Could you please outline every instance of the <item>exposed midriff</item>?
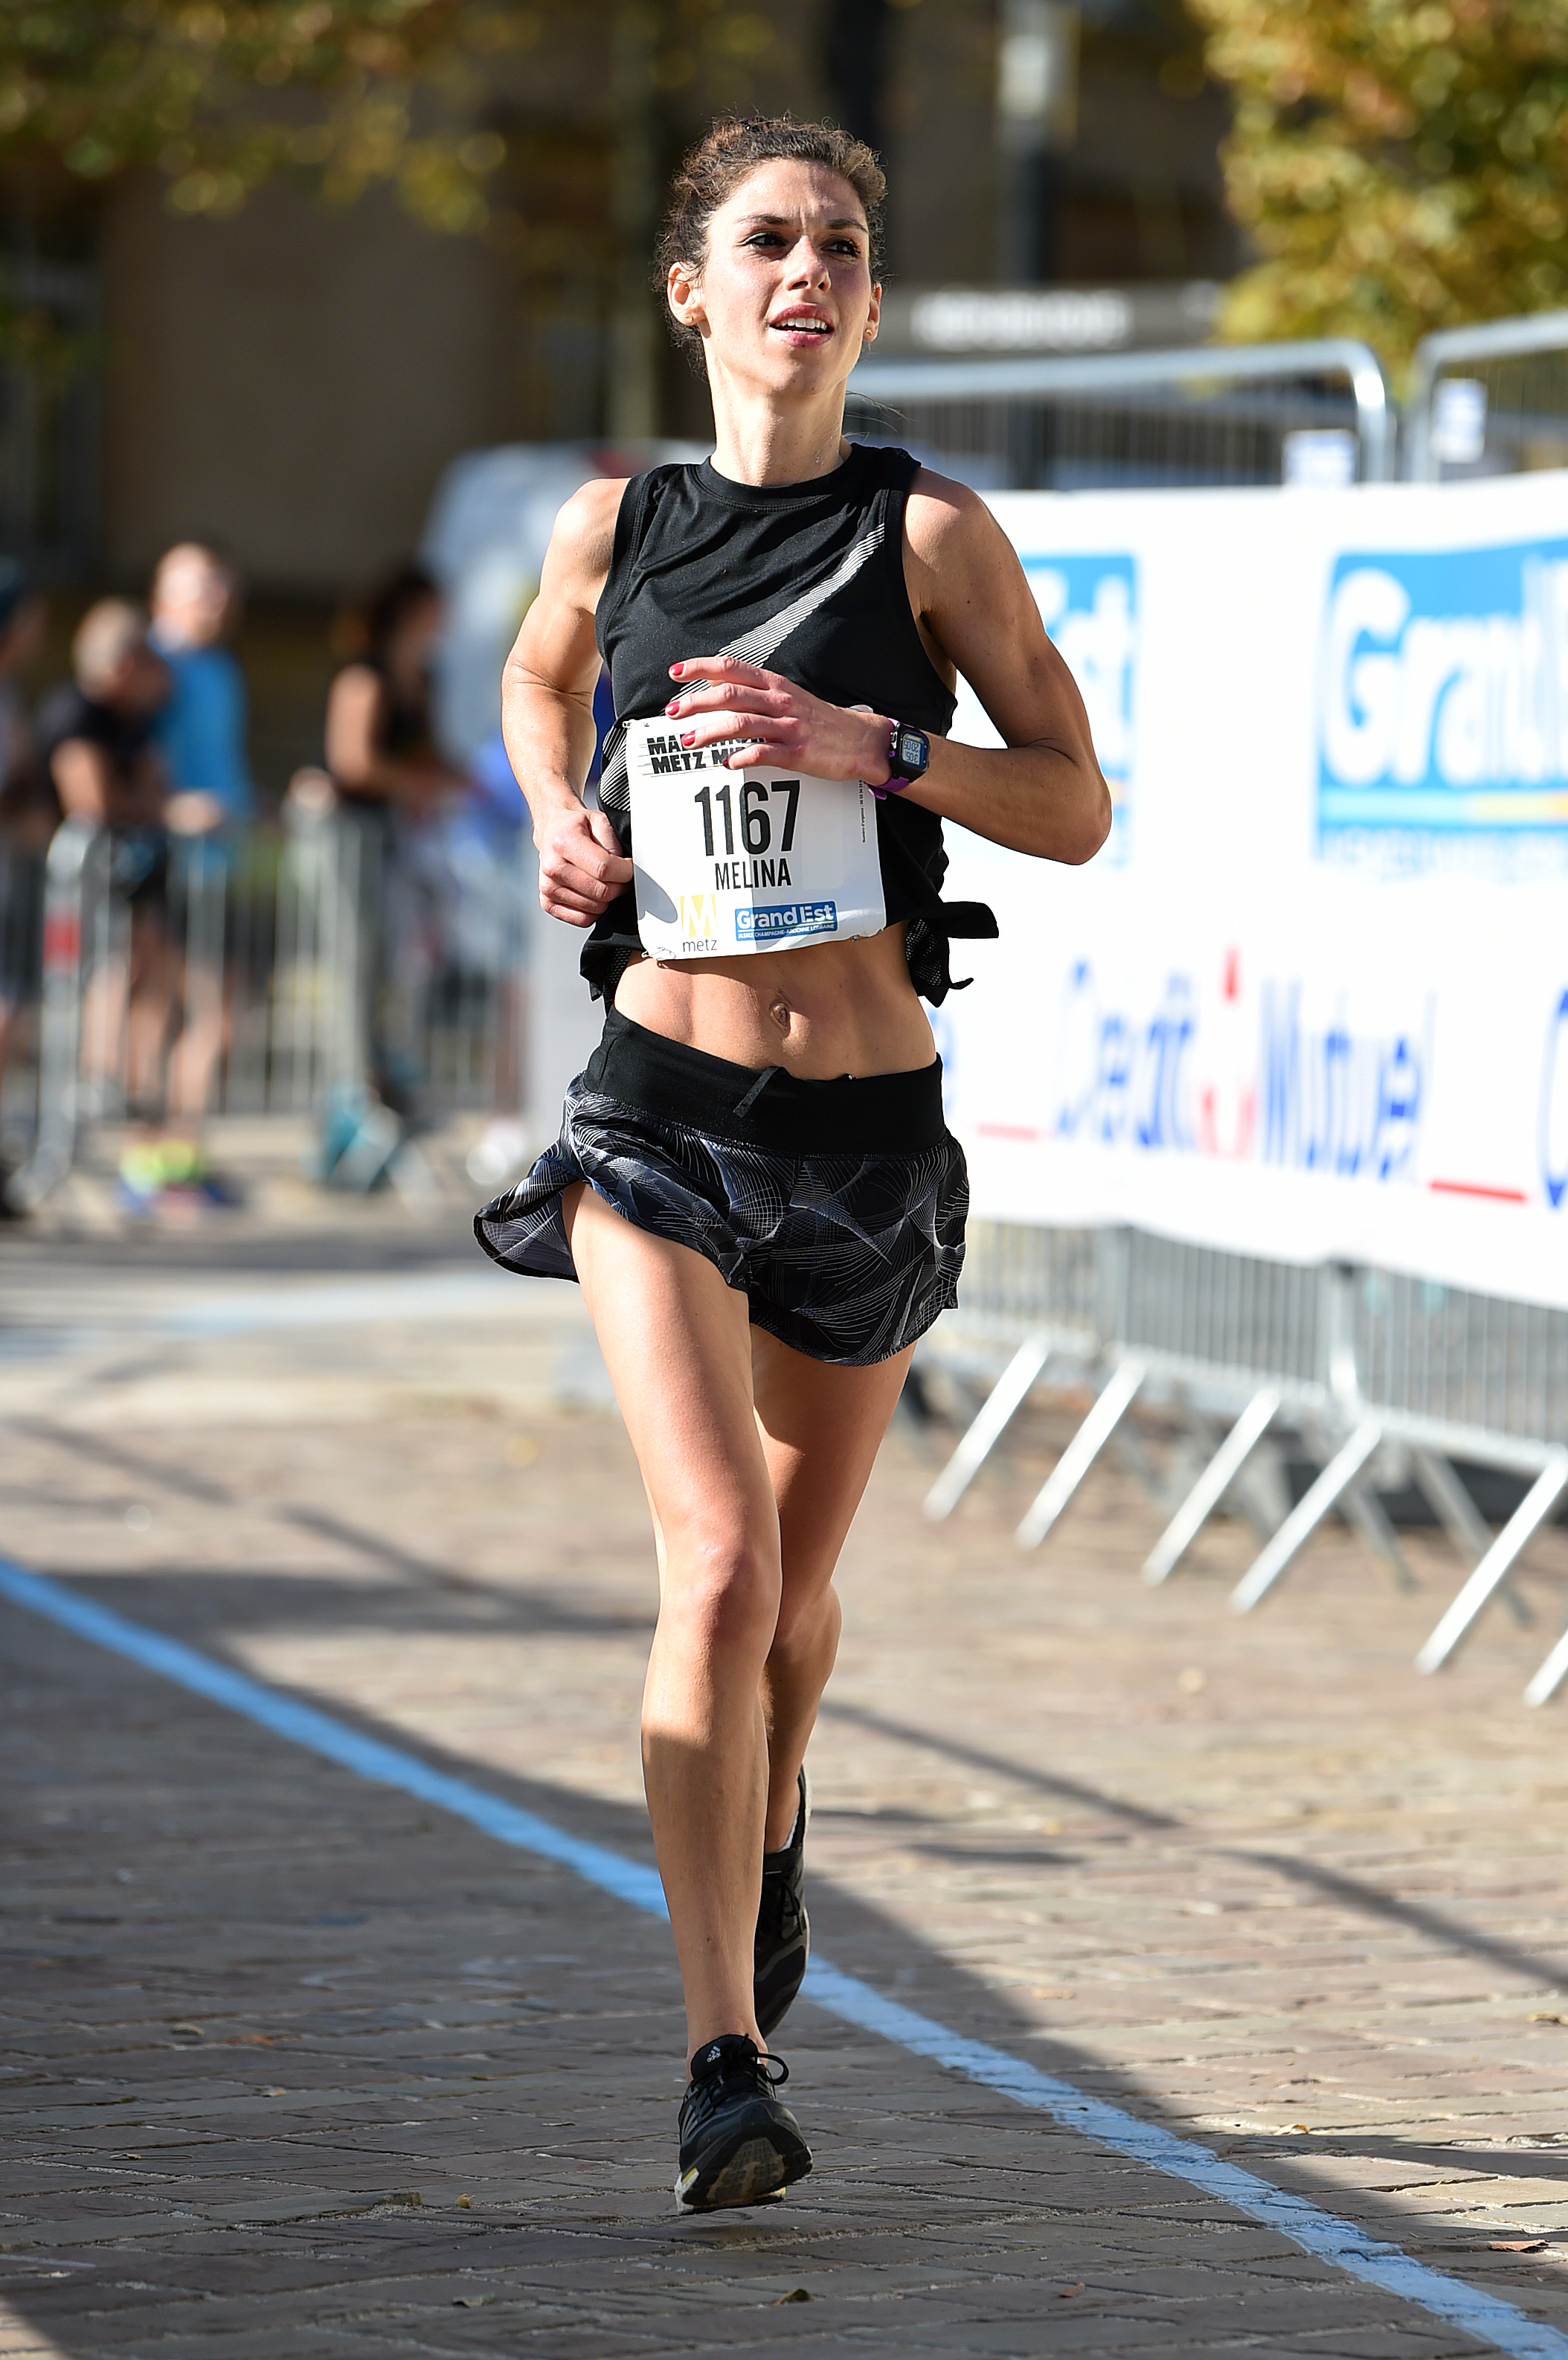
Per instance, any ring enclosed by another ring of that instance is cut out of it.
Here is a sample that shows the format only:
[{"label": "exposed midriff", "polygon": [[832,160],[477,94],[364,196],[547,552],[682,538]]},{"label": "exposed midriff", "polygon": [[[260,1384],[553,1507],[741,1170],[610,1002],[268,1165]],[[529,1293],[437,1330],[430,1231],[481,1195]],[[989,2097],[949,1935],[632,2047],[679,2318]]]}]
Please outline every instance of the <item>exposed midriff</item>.
[{"label": "exposed midriff", "polygon": [[615,1006],[636,1024],[707,1054],[757,1070],[777,1065],[801,1080],[912,1071],[929,1065],[936,1053],[931,1025],[910,983],[901,923],[866,938],[733,958],[674,963],[638,958],[627,967],[615,991]]}]

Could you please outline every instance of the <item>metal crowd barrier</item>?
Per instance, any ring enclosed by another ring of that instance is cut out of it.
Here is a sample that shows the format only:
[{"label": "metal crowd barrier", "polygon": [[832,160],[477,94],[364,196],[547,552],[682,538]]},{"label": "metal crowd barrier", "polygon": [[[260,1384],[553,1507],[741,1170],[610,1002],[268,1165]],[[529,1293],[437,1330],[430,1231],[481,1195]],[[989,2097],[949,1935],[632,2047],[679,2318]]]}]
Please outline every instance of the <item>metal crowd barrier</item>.
[{"label": "metal crowd barrier", "polygon": [[[398,838],[382,817],[289,799],[280,831],[257,828],[220,839],[171,839],[169,896],[163,924],[172,953],[171,1022],[160,1082],[169,1110],[186,1116],[311,1111],[335,1088],[358,1090],[387,1068],[396,1071],[421,1116],[519,1105],[526,925],[523,861],[504,842],[488,861],[470,845],[449,860],[438,839]],[[111,882],[112,836],[86,822],[68,821],[54,835],[45,861],[42,946],[29,1106],[20,1105],[31,1142],[5,1188],[13,1210],[33,1210],[64,1177],[79,1154],[87,1122],[133,1114],[127,1058],[130,911]],[[18,1131],[20,1093],[14,1076],[5,1110],[13,1137]],[[180,1086],[198,1102],[178,1104]]]},{"label": "metal crowd barrier", "polygon": [[1409,399],[1396,418],[1380,365],[1369,347],[1352,339],[1049,358],[937,360],[866,358],[850,381],[850,427],[858,433],[906,432],[985,489],[1279,483],[1290,435],[1345,436],[1360,481],[1389,481],[1397,472],[1413,482],[1568,465],[1568,310],[1437,332],[1416,347]]},{"label": "metal crowd barrier", "polygon": [[855,433],[905,432],[985,488],[1279,483],[1288,435],[1343,436],[1362,481],[1388,481],[1394,475],[1395,423],[1382,367],[1370,347],[1352,338],[1333,338],[1252,346],[1205,346],[1061,359],[865,360],[850,380],[847,428]]},{"label": "metal crowd barrier", "polygon": [[1014,1353],[925,1501],[925,1513],[936,1520],[950,1514],[1029,1393],[1053,1359],[1093,1366],[1104,1354],[1104,1276],[1099,1252],[1100,1232],[977,1220],[970,1224],[960,1297],[964,1328],[986,1342],[1016,1342]]},{"label": "metal crowd barrier", "polygon": [[[1568,1491],[1568,1313],[1501,1301],[1381,1271],[1286,1265],[1154,1237],[1138,1229],[1025,1231],[1026,1247],[992,1224],[976,1287],[962,1289],[958,1317],[985,1332],[997,1268],[1040,1273],[1040,1292],[1013,1287],[1006,1312],[1023,1332],[1014,1356],[926,1498],[927,1514],[948,1515],[1056,1352],[1100,1365],[1097,1397],[1017,1530],[1020,1546],[1036,1547],[1051,1529],[1139,1394],[1152,1383],[1191,1393],[1207,1409],[1229,1403],[1236,1415],[1149,1554],[1143,1575],[1152,1584],[1168,1578],[1280,1418],[1293,1425],[1322,1469],[1301,1501],[1283,1513],[1231,1596],[1236,1611],[1249,1611],[1274,1589],[1323,1520],[1337,1510],[1400,1578],[1406,1578],[1398,1541],[1374,1488],[1375,1476],[1414,1480],[1469,1568],[1464,1584],[1415,1659],[1423,1673],[1445,1665],[1488,1603],[1500,1594],[1522,1621],[1530,1617],[1508,1582],[1523,1549]],[[1524,1500],[1494,1538],[1455,1470],[1455,1459],[1532,1477]],[[1551,1651],[1525,1691],[1529,1703],[1544,1703],[1568,1677],[1568,1636]],[[1062,1262],[1078,1272],[1076,1323],[1063,1317]]]},{"label": "metal crowd barrier", "polygon": [[[1417,1656],[1419,1668],[1431,1673],[1445,1664],[1507,1580],[1524,1548],[1568,1490],[1568,1312],[1484,1296],[1393,1273],[1363,1275],[1352,1303],[1352,1345],[1366,1417],[1378,1420],[1387,1437],[1408,1446],[1418,1467],[1426,1454],[1469,1459],[1533,1478],[1526,1496],[1494,1541],[1477,1517],[1468,1538],[1477,1562]],[[1568,1642],[1554,1647],[1525,1691],[1529,1702],[1546,1702],[1568,1674]]]},{"label": "metal crowd barrier", "polygon": [[5,1185],[5,1201],[10,1210],[25,1214],[36,1208],[68,1173],[74,1158],[81,1106],[80,1059],[82,977],[85,960],[101,943],[108,914],[108,843],[105,834],[88,822],[65,821],[52,838],[45,861],[36,1117],[31,1151]]},{"label": "metal crowd barrier", "polygon": [[[1521,1551],[1568,1489],[1568,1315],[1440,1288],[1396,1274],[1344,1268],[1299,1270],[1121,1230],[1020,1231],[976,1224],[985,1241],[960,1296],[964,1325],[1015,1342],[1014,1354],[926,1499],[928,1514],[949,1514],[1053,1358],[1099,1367],[1096,1400],[1018,1529],[1023,1546],[1042,1541],[1146,1386],[1172,1389],[1192,1428],[1221,1404],[1232,1419],[1149,1557],[1145,1579],[1167,1579],[1212,1513],[1256,1471],[1276,1422],[1290,1419],[1322,1469],[1298,1505],[1261,1517],[1265,1483],[1239,1503],[1272,1526],[1232,1600],[1244,1612],[1271,1592],[1325,1515],[1340,1512],[1401,1578],[1402,1557],[1372,1482],[1377,1473],[1414,1480],[1469,1568],[1465,1582],[1416,1659],[1424,1672],[1445,1664],[1494,1597],[1525,1616],[1509,1579]],[[1052,360],[866,361],[850,382],[855,432],[905,431],[985,488],[1279,481],[1289,433],[1340,431],[1354,439],[1359,479],[1386,482],[1395,475],[1395,424],[1381,368],[1367,346],[1340,341]],[[1419,347],[1403,426],[1403,474],[1411,479],[1568,464],[1568,311],[1433,334]],[[1457,1458],[1531,1478],[1522,1504],[1494,1538],[1453,1466]],[[1568,1678],[1568,1636],[1548,1655],[1525,1693],[1541,1704]],[[1064,1290],[1061,1256],[1080,1274]]]},{"label": "metal crowd barrier", "polygon": [[1404,413],[1405,475],[1414,481],[1439,481],[1450,474],[1511,472],[1568,464],[1568,311],[1558,311],[1440,332],[1422,339],[1414,355],[1410,393]]},{"label": "metal crowd barrier", "polygon": [[[1060,1517],[1141,1393],[1152,1382],[1177,1389],[1191,1428],[1202,1434],[1215,1405],[1229,1404],[1236,1419],[1152,1552],[1144,1574],[1153,1583],[1168,1578],[1206,1520],[1238,1480],[1276,1415],[1287,1409],[1308,1432],[1320,1425],[1331,1403],[1323,1371],[1322,1288],[1317,1272],[1168,1240],[1137,1229],[1105,1228],[1092,1231],[1035,1232],[1071,1239],[1079,1258],[1092,1260],[1094,1318],[1062,1338],[1059,1310],[1051,1324],[1028,1328],[1013,1360],[928,1496],[925,1513],[937,1519],[949,1513],[1055,1352],[1100,1364],[1105,1373],[1094,1404],[1018,1528],[1019,1546],[1037,1547]],[[1375,1546],[1397,1563],[1397,1546],[1375,1505],[1356,1496],[1356,1514]],[[966,1328],[975,1324],[975,1302],[967,1264],[958,1310]]]}]

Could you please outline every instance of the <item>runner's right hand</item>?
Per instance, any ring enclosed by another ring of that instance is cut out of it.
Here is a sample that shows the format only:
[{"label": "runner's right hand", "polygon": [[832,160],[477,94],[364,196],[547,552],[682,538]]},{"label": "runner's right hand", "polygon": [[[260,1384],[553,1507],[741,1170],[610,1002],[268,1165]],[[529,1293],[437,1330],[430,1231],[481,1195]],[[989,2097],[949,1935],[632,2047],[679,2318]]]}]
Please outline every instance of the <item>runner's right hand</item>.
[{"label": "runner's right hand", "polygon": [[592,925],[608,905],[633,880],[633,862],[622,854],[613,824],[605,814],[579,805],[550,812],[534,830],[539,853],[540,906],[549,915],[583,929]]}]

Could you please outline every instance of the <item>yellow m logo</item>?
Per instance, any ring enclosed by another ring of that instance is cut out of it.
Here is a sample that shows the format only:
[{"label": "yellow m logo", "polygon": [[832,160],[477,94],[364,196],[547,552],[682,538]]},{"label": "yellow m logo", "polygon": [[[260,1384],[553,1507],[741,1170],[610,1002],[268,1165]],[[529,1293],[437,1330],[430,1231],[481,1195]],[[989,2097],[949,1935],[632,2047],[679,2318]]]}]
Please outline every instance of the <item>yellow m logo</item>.
[{"label": "yellow m logo", "polygon": [[707,940],[713,938],[717,932],[717,897],[712,894],[681,895],[681,926],[683,939]]}]

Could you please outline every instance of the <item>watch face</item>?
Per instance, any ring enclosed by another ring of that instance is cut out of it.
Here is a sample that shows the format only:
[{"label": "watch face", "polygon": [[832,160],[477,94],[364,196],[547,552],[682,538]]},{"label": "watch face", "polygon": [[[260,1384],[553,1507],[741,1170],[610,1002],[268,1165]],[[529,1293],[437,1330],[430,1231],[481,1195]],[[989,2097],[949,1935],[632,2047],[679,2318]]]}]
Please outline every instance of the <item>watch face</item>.
[{"label": "watch face", "polygon": [[922,734],[910,731],[900,733],[898,748],[898,760],[905,770],[918,774],[926,768],[929,758],[926,739]]}]

